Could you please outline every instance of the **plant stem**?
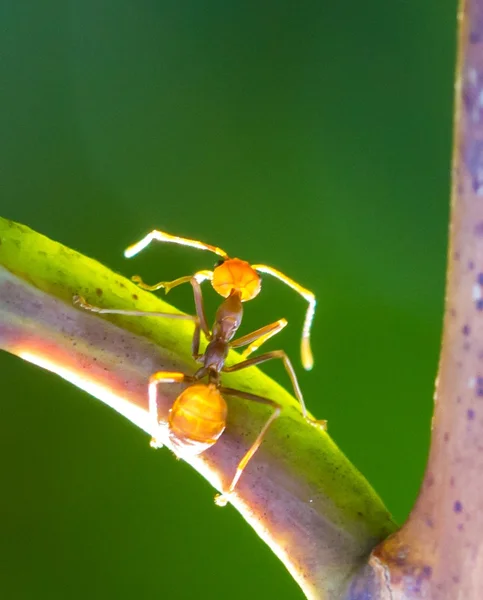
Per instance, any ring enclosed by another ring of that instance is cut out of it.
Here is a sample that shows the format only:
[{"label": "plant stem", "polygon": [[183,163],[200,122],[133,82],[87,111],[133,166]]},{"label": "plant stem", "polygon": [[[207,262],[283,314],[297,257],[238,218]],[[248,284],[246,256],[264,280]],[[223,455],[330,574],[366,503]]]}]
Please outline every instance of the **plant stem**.
[{"label": "plant stem", "polygon": [[[373,569],[371,598],[451,600],[481,600],[483,596],[483,0],[461,0],[458,14],[459,30],[458,59],[455,83],[455,106],[451,218],[446,301],[442,347],[436,390],[430,454],[423,484],[416,504],[407,522],[399,532],[380,545],[373,554],[370,564]],[[358,583],[371,581],[370,569],[366,569]]]},{"label": "plant stem", "polygon": [[[0,347],[55,372],[108,404],[149,433],[154,434],[147,410],[147,383],[150,375],[160,369],[184,371],[191,374],[196,367],[190,356],[193,323],[163,318],[111,316],[104,318],[72,306],[72,295],[80,294],[93,304],[109,308],[177,312],[172,307],[99,264],[20,225],[0,219]],[[243,372],[227,374],[225,385],[272,398],[282,405],[282,416],[276,420],[237,486],[232,503],[285,564],[310,599],[338,598],[345,580],[369,554],[374,545],[395,530],[390,516],[368,483],[344,456],[325,432],[306,422],[295,399],[255,367]],[[187,461],[219,490],[231,480],[239,461],[267,418],[267,409],[254,403],[228,398],[229,414],[227,428],[213,448]],[[159,415],[165,434],[163,441],[170,447],[166,432],[169,410],[180,388],[168,385],[160,389]]]}]

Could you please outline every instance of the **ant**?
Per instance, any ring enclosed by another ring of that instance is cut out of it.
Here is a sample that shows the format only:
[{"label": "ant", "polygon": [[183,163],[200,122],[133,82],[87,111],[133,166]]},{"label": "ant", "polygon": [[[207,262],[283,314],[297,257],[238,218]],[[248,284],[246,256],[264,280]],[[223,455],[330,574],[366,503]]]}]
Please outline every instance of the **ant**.
[{"label": "ant", "polygon": [[[159,283],[153,286],[147,286],[137,277],[132,278],[144,289],[153,290],[164,287],[168,290],[189,280],[193,288],[197,316],[138,311],[103,309],[89,304],[80,296],[74,296],[74,302],[83,308],[101,314],[121,314],[135,316],[145,315],[194,320],[195,326],[192,342],[192,356],[201,366],[193,376],[178,372],[159,371],[153,374],[149,381],[149,411],[153,421],[153,432],[159,428],[157,393],[157,386],[162,383],[185,383],[189,384],[176,399],[169,413],[168,425],[169,440],[179,453],[199,454],[215,444],[225,429],[227,413],[225,394],[271,406],[273,411],[255,440],[238,465],[235,475],[226,492],[216,498],[218,505],[225,505],[248,463],[258,449],[269,427],[281,412],[281,406],[273,400],[254,394],[221,386],[221,373],[230,373],[277,358],[282,360],[292,383],[295,394],[301,406],[303,416],[310,422],[325,428],[325,422],[314,421],[308,417],[302,394],[291,361],[283,350],[271,351],[256,357],[245,358],[264,342],[286,326],[287,320],[281,319],[233,341],[243,318],[243,301],[253,298],[260,291],[260,279],[254,267],[238,259],[231,259],[220,249],[192,240],[177,238],[155,231],[125,251],[126,256],[132,256],[143,248],[153,239],[160,239],[160,235],[165,236],[171,241],[223,253],[226,259],[216,266],[214,272],[201,271],[192,276],[180,278],[170,283]],[[216,290],[226,297],[217,310],[213,327],[209,329],[204,309],[200,283],[209,278]],[[245,360],[227,367],[225,362],[230,349],[248,346],[243,354]],[[202,330],[208,341],[204,352],[200,354],[200,336]],[[157,448],[161,445],[154,434],[151,444]],[[221,273],[217,271],[222,266],[228,267]],[[208,383],[200,382],[207,376]],[[299,285],[289,280],[293,287]]]}]

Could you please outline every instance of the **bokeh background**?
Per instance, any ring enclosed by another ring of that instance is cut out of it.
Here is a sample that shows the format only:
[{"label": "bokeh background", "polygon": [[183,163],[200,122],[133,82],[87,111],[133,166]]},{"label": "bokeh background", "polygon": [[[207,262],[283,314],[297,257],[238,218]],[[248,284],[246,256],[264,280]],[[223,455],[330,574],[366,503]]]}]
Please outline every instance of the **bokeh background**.
[{"label": "bokeh background", "polygon": [[[400,523],[405,519],[415,499],[425,466],[442,319],[448,209],[456,0],[400,0],[277,2],[122,0],[18,2],[0,1],[0,207],[2,216],[17,220],[128,275],[139,273],[148,281],[173,278],[213,264],[210,256],[189,249],[159,246],[128,262],[121,251],[153,227],[206,240],[248,260],[274,265],[316,292],[319,301],[313,340],[316,364],[312,373],[298,372],[309,407],[320,418],[328,418],[332,437],[370,481]],[[163,598],[176,600],[238,598],[300,599],[303,595],[284,568],[232,508],[217,509],[209,484],[166,451],[153,452],[146,436],[108,408],[56,377],[5,353],[0,354],[0,473],[0,595],[10,599]],[[304,301],[275,281],[266,281],[262,295],[246,309],[245,332],[285,315],[291,324],[269,347],[284,347],[297,363]],[[189,288],[174,291],[169,299],[180,308],[193,311]],[[265,369],[285,384],[285,375],[278,364]]]}]

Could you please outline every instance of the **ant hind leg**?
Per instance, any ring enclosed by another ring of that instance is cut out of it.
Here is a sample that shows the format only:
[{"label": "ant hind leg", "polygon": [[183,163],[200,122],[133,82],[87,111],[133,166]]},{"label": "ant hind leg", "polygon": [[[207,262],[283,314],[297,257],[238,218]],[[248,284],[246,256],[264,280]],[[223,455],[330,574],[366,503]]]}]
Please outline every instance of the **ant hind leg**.
[{"label": "ant hind leg", "polygon": [[175,372],[159,371],[150,376],[148,390],[149,412],[151,423],[151,429],[152,437],[150,445],[155,448],[159,448],[163,445],[159,440],[157,436],[159,430],[159,426],[157,394],[157,388],[160,383],[193,383],[194,379],[193,377],[180,372]]},{"label": "ant hind leg", "polygon": [[279,416],[281,412],[281,406],[276,402],[267,398],[246,392],[230,388],[220,387],[220,392],[223,394],[253,401],[270,406],[275,410],[267,420],[254,441],[239,463],[232,481],[227,490],[222,493],[215,496],[215,503],[219,506],[226,506],[240,478],[248,464],[259,448],[270,426]]}]

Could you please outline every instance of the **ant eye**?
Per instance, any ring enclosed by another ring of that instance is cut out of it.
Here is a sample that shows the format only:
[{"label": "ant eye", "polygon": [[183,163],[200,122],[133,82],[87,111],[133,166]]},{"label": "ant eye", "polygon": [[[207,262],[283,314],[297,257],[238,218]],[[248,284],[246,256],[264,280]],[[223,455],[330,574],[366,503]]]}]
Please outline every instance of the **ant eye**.
[{"label": "ant eye", "polygon": [[219,260],[214,264],[214,268],[216,268],[222,265],[223,263],[224,265],[225,259],[221,259]]}]

